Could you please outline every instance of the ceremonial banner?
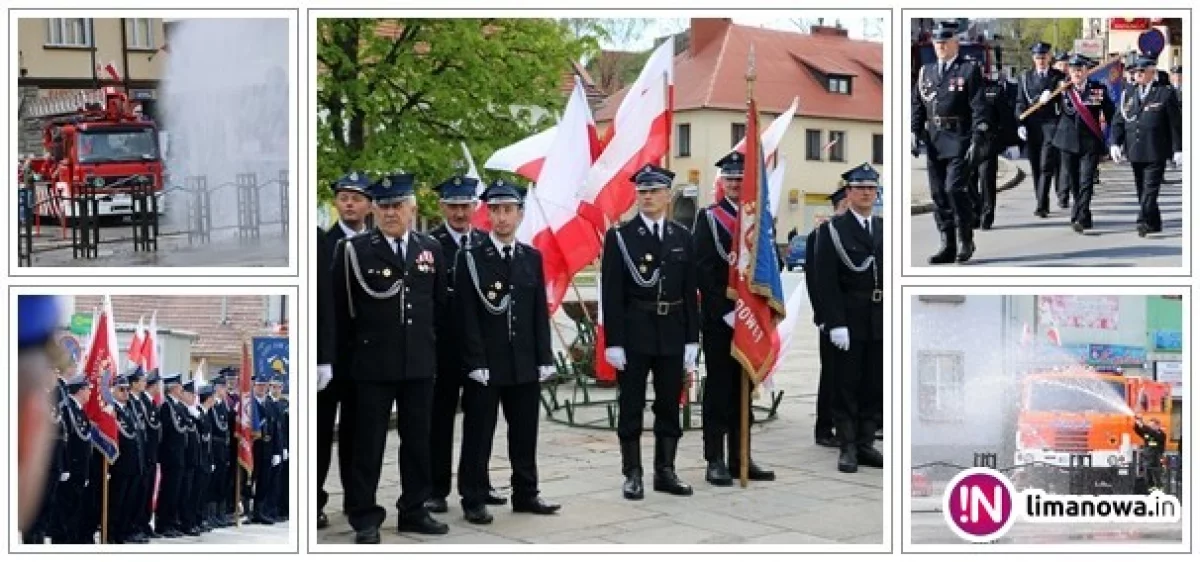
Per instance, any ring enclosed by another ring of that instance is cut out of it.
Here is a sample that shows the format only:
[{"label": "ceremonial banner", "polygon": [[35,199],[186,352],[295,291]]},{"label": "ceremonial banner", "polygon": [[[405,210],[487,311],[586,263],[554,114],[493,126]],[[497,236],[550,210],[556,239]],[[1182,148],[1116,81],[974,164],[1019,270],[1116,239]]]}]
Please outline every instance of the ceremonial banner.
[{"label": "ceremonial banner", "polygon": [[277,375],[282,376],[284,380],[284,393],[287,393],[290,386],[289,365],[289,337],[257,337],[252,339],[254,373],[268,373],[273,377]]},{"label": "ceremonial banner", "polygon": [[250,349],[248,342],[243,341],[242,358],[242,363],[238,379],[238,386],[240,403],[238,407],[238,424],[237,428],[238,444],[238,455],[237,460],[239,465],[249,473],[253,473],[253,441],[255,437],[255,431],[259,425],[256,419],[256,410],[253,406],[252,373],[253,372]]},{"label": "ceremonial banner", "polygon": [[84,406],[84,410],[94,429],[91,434],[92,443],[105,457],[110,463],[115,461],[119,453],[119,425],[115,412],[115,400],[111,393],[111,386],[118,367],[116,335],[110,298],[105,295],[102,308],[93,324],[92,334],[83,368],[84,373],[92,389],[89,399]]}]

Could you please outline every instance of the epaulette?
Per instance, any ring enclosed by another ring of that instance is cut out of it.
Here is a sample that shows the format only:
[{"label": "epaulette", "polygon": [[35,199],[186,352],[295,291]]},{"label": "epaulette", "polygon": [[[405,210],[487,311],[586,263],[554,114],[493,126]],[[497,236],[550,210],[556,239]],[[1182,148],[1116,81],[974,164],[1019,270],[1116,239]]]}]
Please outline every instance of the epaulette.
[{"label": "epaulette", "polygon": [[690,231],[690,229],[679,222],[673,219],[667,219],[667,224],[673,225],[678,228],[682,229],[686,231]]}]

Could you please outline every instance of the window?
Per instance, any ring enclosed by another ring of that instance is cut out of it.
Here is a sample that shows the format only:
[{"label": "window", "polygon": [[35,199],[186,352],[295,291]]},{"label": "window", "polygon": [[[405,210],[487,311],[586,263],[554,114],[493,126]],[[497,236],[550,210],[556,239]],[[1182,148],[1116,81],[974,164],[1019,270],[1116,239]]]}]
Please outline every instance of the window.
[{"label": "window", "polygon": [[850,82],[850,78],[845,76],[829,76],[827,81],[828,89],[830,93],[849,95],[851,93]]},{"label": "window", "polygon": [[92,47],[91,26],[91,20],[86,18],[51,18],[46,20],[47,26],[46,45],[57,47]]},{"label": "window", "polygon": [[960,423],[965,420],[965,398],[964,357],[962,352],[938,352],[918,351],[916,360],[917,364],[917,404],[919,419],[925,422],[938,423]]},{"label": "window", "polygon": [[845,162],[846,133],[843,131],[830,131],[829,136],[829,145],[827,149],[829,156],[829,161],[834,162]]},{"label": "window", "polygon": [[263,319],[264,325],[269,327],[286,324],[288,320],[287,299],[286,295],[272,295],[264,297],[265,302]]},{"label": "window", "polygon": [[884,161],[884,136],[876,133],[873,137],[873,149],[872,163],[876,165],[882,165]]},{"label": "window", "polygon": [[690,124],[678,124],[677,129],[676,141],[677,147],[677,157],[690,157],[691,153],[690,140]]},{"label": "window", "polygon": [[126,19],[126,29],[127,47],[135,49],[155,49],[155,44],[153,32],[153,19],[143,18]]},{"label": "window", "polygon": [[746,123],[733,123],[731,126],[731,142],[730,146],[735,146],[745,138],[746,134]]},{"label": "window", "polygon": [[806,160],[811,161],[818,161],[822,160],[821,149],[821,140],[822,134],[821,130],[807,129],[805,133],[806,139],[805,145],[806,149]]}]

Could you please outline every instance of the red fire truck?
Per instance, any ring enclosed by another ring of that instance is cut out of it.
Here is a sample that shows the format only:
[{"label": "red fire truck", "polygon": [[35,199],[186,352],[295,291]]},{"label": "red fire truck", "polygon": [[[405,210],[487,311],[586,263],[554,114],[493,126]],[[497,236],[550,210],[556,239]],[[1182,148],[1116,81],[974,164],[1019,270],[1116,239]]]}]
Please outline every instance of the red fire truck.
[{"label": "red fire truck", "polygon": [[69,220],[77,213],[70,201],[86,185],[98,193],[98,213],[100,217],[127,216],[133,212],[130,191],[138,185],[149,185],[158,200],[158,211],[162,214],[163,166],[160,153],[158,129],[154,123],[141,115],[138,107],[125,94],[113,86],[69,96],[36,100],[23,107],[22,119],[36,120],[41,127],[44,155],[27,157],[19,168],[18,183],[34,189],[34,213]]}]

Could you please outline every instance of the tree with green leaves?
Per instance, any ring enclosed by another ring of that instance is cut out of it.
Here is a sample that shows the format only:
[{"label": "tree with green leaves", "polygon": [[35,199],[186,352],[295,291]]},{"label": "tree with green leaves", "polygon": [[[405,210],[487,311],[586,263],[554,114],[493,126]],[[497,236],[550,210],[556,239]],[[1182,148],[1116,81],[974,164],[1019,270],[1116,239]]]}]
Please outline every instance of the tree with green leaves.
[{"label": "tree with green leaves", "polygon": [[1079,18],[1023,18],[1003,20],[997,30],[998,34],[1004,37],[1003,45],[1009,56],[1005,59],[1007,63],[1016,65],[1023,70],[1032,66],[1029,55],[1029,48],[1034,42],[1042,41],[1051,44],[1055,51],[1073,51],[1074,41],[1083,37],[1083,20]]},{"label": "tree with green leaves", "polygon": [[596,40],[576,34],[563,23],[550,19],[319,19],[318,24],[318,186],[320,200],[330,198],[329,184],[349,170],[362,170],[374,176],[399,169],[417,175],[422,214],[436,210],[436,198],[428,189],[450,175],[467,170],[460,143],[466,142],[478,166],[495,150],[550,126],[567,99],[561,87],[572,62],[596,50]]}]

